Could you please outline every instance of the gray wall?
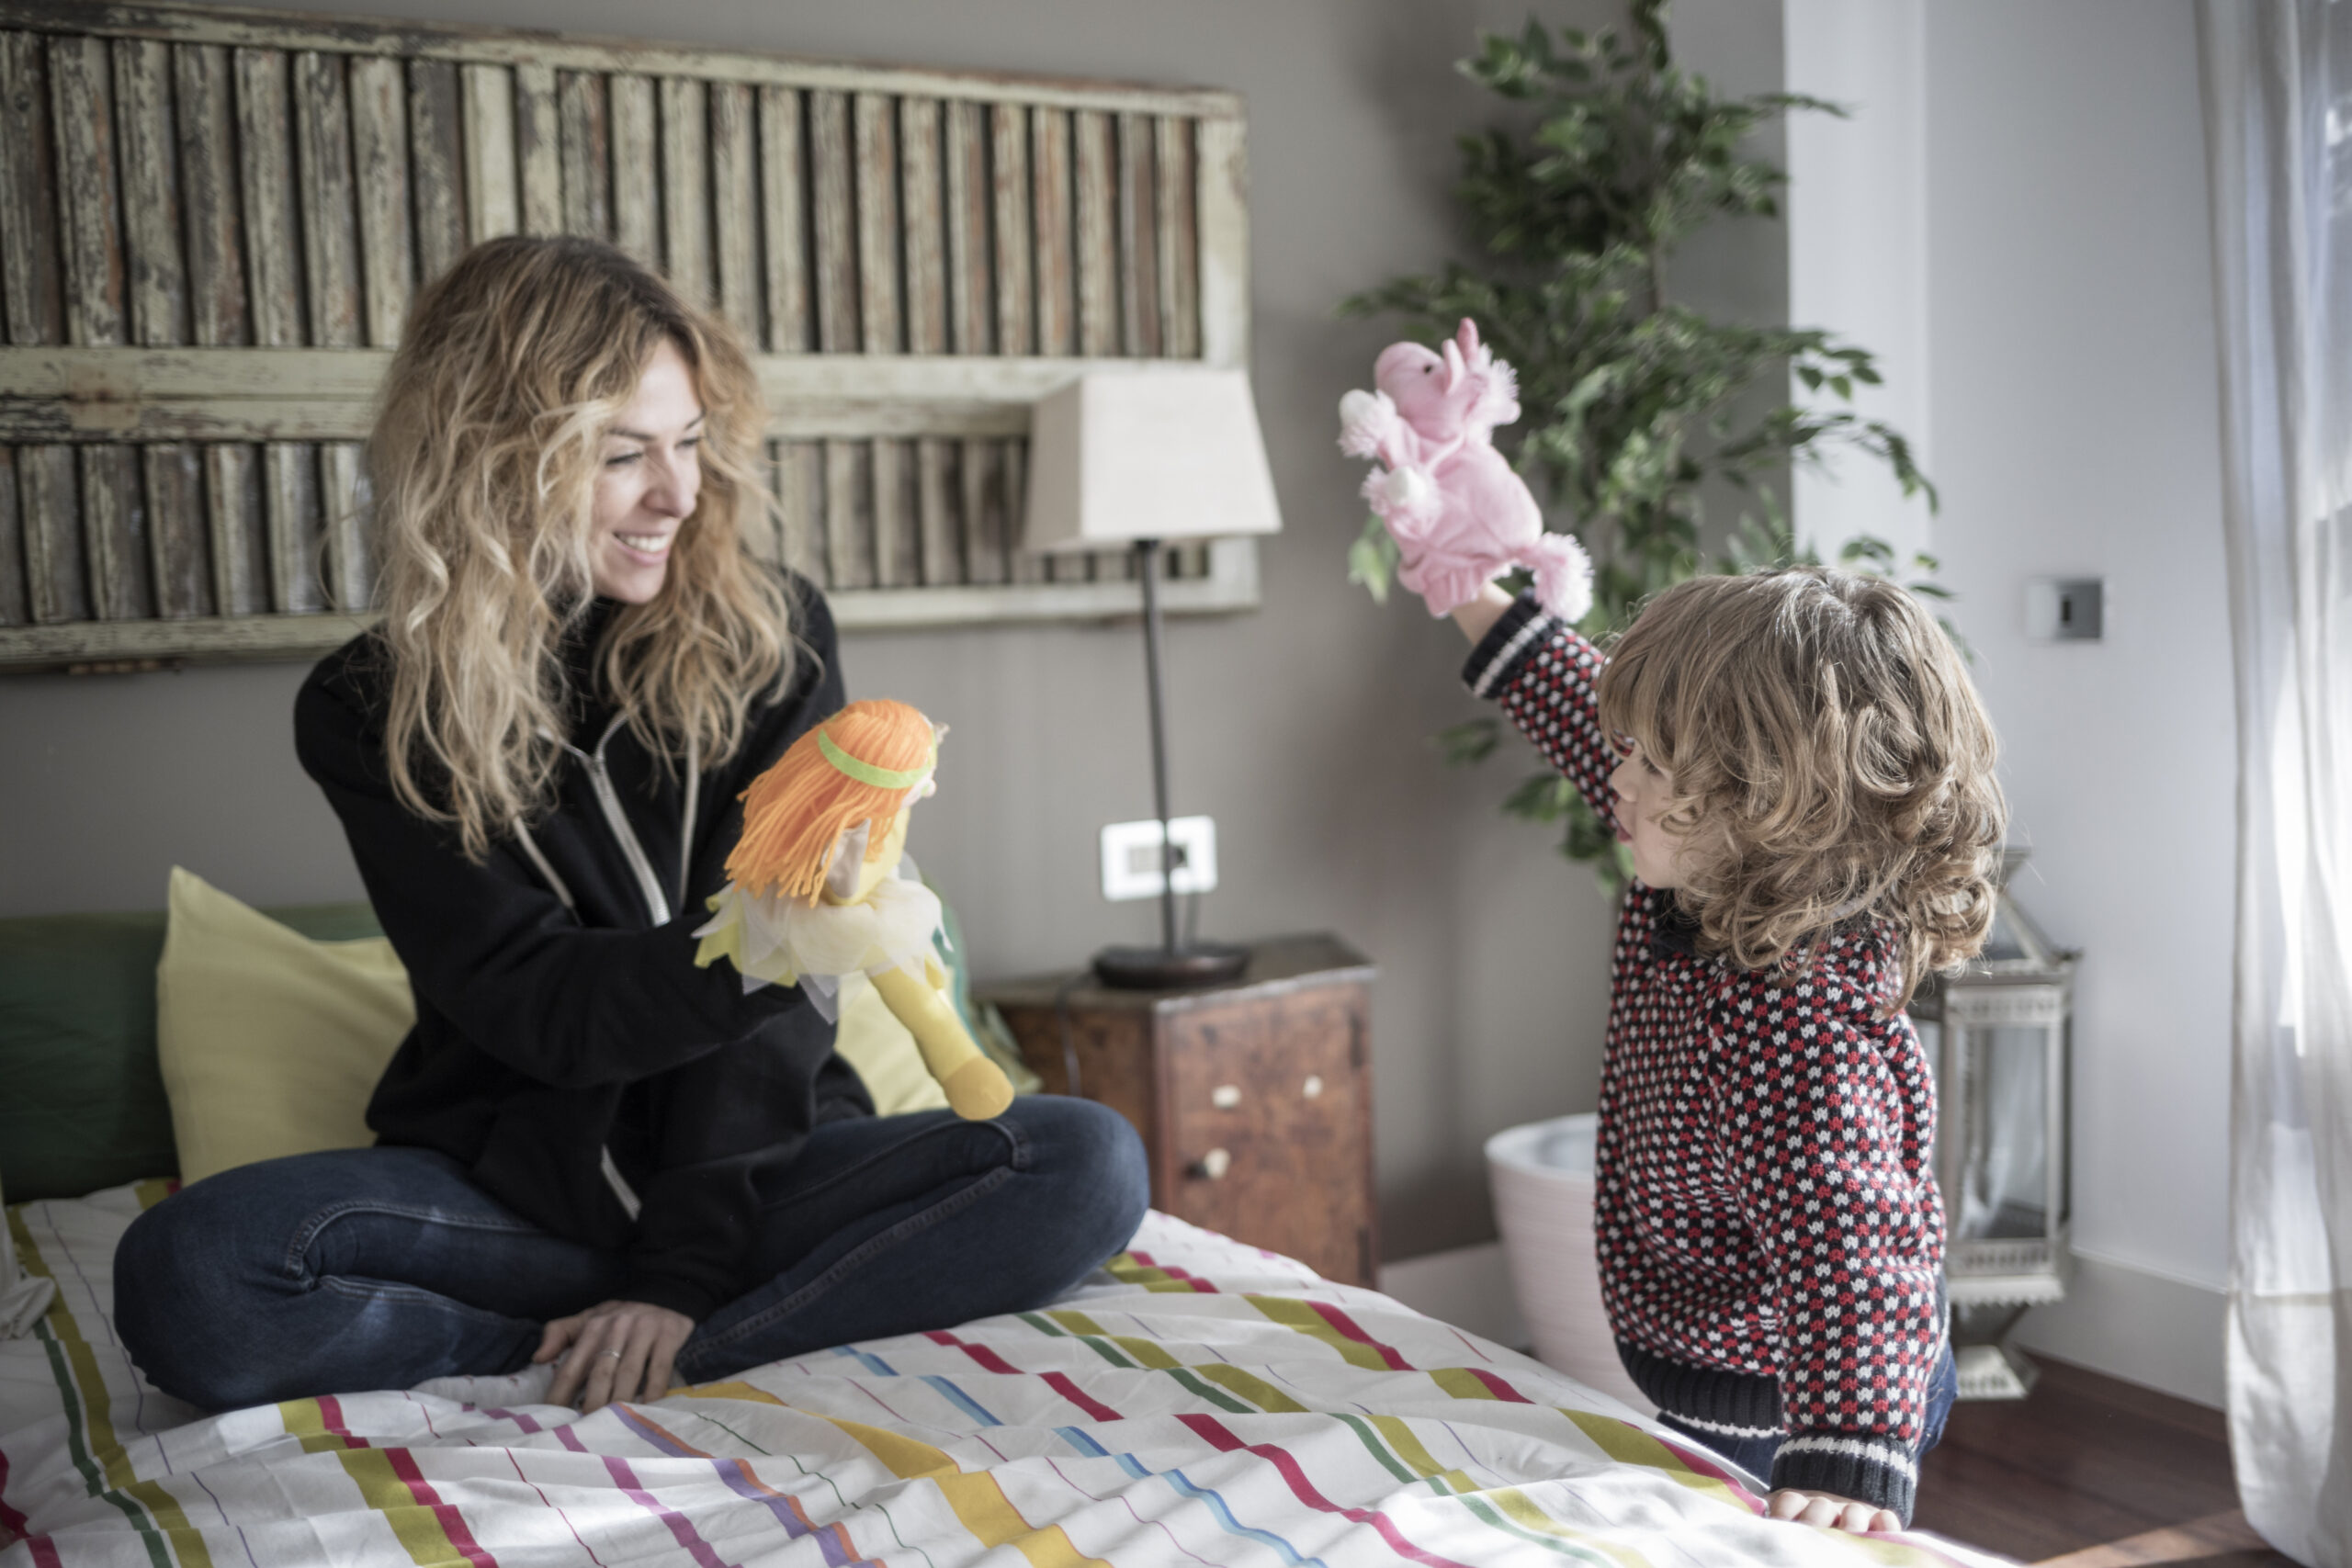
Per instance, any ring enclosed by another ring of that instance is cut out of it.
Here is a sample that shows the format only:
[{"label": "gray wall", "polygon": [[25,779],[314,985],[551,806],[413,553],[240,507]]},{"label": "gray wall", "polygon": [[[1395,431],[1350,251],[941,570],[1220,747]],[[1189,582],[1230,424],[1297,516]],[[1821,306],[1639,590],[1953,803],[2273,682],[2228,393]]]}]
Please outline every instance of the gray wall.
[{"label": "gray wall", "polygon": [[[1340,295],[1442,257],[1453,244],[1453,135],[1486,116],[1482,96],[1452,71],[1477,24],[1517,28],[1523,0],[1437,6],[1411,0],[993,1],[983,8],[952,0],[682,0],[655,11],[616,0],[311,0],[308,7],[780,49],[823,57],[1216,85],[1247,94],[1250,116],[1257,391],[1287,526],[1263,551],[1265,609],[1250,616],[1178,624],[1170,639],[1175,807],[1217,818],[1224,886],[1204,907],[1204,931],[1230,938],[1322,927],[1340,931],[1381,963],[1374,1023],[1379,1160],[1386,1254],[1406,1257],[1491,1235],[1479,1144],[1500,1126],[1591,1106],[1599,1068],[1610,913],[1585,874],[1556,860],[1542,833],[1494,816],[1526,753],[1465,776],[1442,768],[1427,738],[1475,707],[1455,682],[1461,640],[1407,604],[1378,609],[1343,581],[1343,552],[1363,517],[1353,493],[1362,469],[1334,448],[1336,398],[1364,381],[1387,330],[1332,318]],[[254,902],[345,897],[358,890],[335,824],[294,764],[288,721],[299,669],[247,666],[134,677],[0,679],[0,913],[155,907],[175,861]],[[1101,903],[1094,863],[1097,828],[1149,811],[1139,641],[1132,626],[853,637],[842,654],[853,694],[901,696],[953,725],[938,798],[921,813],[913,852],[963,912],[977,971],[986,976],[1072,966],[1103,942],[1148,938],[1150,908]],[[1742,85],[1770,85],[1779,72],[1777,9],[1710,0],[1679,22],[1696,59]],[[1692,298],[1776,311],[1786,289],[1779,235],[1763,226],[1712,242],[1688,270]],[[1592,1],[1541,7],[1556,19],[1600,13]]]},{"label": "gray wall", "polygon": [[[2077,987],[2073,1111],[2075,1253],[2087,1266],[2075,1301],[2026,1318],[2028,1343],[2212,1404],[2222,1400],[2227,1247],[2235,748],[2222,536],[2213,284],[2194,9],[2188,0],[2081,0],[2058,7],[2019,0],[1934,0],[1927,13],[1928,321],[1934,468],[1946,500],[1934,534],[2002,740],[2014,839],[2035,849],[2019,897],[2058,941],[2085,950]],[[2023,587],[2029,578],[2081,575],[2107,580],[2106,637],[2097,644],[2033,643],[2023,635]]]}]

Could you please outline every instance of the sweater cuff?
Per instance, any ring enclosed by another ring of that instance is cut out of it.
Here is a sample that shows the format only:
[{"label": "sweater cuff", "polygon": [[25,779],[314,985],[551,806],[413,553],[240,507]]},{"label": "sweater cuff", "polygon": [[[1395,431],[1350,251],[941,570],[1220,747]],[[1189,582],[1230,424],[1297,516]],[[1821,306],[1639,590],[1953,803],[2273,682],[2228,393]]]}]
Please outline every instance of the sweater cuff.
[{"label": "sweater cuff", "polygon": [[667,1274],[630,1272],[617,1294],[617,1299],[649,1303],[682,1314],[700,1324],[722,1303],[718,1293],[689,1279]]},{"label": "sweater cuff", "polygon": [[1463,680],[1474,695],[1487,698],[1507,682],[1521,664],[1546,643],[1559,622],[1541,610],[1532,592],[1520,595],[1475,648],[1463,670]]},{"label": "sweater cuff", "polygon": [[1783,1441],[1774,1459],[1770,1483],[1771,1488],[1826,1492],[1894,1512],[1906,1527],[1912,1518],[1918,1469],[1909,1444],[1882,1434],[1797,1429]]}]

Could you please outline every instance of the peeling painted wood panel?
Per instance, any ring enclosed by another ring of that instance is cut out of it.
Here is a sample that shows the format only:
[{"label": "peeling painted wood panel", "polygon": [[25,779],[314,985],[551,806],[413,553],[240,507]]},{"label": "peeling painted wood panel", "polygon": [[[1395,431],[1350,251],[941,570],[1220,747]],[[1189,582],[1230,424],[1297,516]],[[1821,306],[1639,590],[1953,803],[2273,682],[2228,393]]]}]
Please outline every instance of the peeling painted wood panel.
[{"label": "peeling painted wood panel", "polygon": [[121,443],[79,446],[83,535],[92,606],[97,619],[108,620],[141,619],[153,614],[145,509],[135,447]]},{"label": "peeling painted wood panel", "polygon": [[113,44],[114,93],[120,140],[131,342],[142,344],[178,344],[188,339],[187,273],[182,252],[178,167],[173,121],[170,46],[152,40],[120,39]]},{"label": "peeling painted wood panel", "polygon": [[441,62],[417,60],[407,62],[410,156],[413,175],[417,278],[420,285],[430,284],[449,267],[466,247],[465,226],[469,204],[462,136],[463,112],[456,66]]},{"label": "peeling painted wood panel", "polygon": [[[502,231],[634,233],[641,253],[763,349],[778,513],[745,522],[757,552],[817,566],[866,625],[920,625],[999,602],[1014,616],[1100,604],[1129,570],[1126,553],[1048,560],[1019,553],[1027,401],[1090,361],[1246,351],[1246,237],[1238,104],[1225,95],[1058,96],[1046,85],[834,68],[811,77],[716,71],[652,49],[436,49],[414,34],[321,36],[299,18],[222,32],[193,7],[150,34],[105,8],[102,38],[61,0],[0,0],[9,20],[46,6],[39,35],[0,34],[0,287],[11,350],[96,355],[68,367],[0,358],[0,382],[52,388],[0,408],[0,442],[15,441],[13,547],[25,612],[186,622],[191,647],[291,647],[300,634],[230,635],[235,616],[320,615],[365,604],[371,588],[359,456],[377,367],[356,360],[390,348],[414,292],[473,241]],[[1255,590],[1213,551],[1187,548],[1170,561],[1221,595]],[[988,593],[955,611],[914,611],[915,595]],[[130,647],[141,637],[91,622],[88,647]],[[28,643],[0,638],[0,665],[23,662]],[[636,190],[620,188],[634,129]]]},{"label": "peeling painted wood panel", "polygon": [[711,205],[718,311],[736,331],[748,348],[761,344],[763,279],[759,264],[760,211],[753,90],[743,84],[716,83],[708,87]]},{"label": "peeling painted wood panel", "polygon": [[32,622],[43,625],[88,620],[92,617],[81,524],[82,509],[75,448],[64,446],[29,446],[17,450],[18,481],[28,605]]},{"label": "peeling painted wood panel", "polygon": [[660,191],[663,220],[663,270],[673,287],[694,304],[707,309],[715,303],[712,272],[707,107],[705,84],[694,80],[665,78],[659,83],[662,169]]},{"label": "peeling painted wood panel", "polygon": [[569,71],[559,73],[558,86],[563,232],[608,241],[613,239],[611,148],[606,78],[597,73]]},{"label": "peeling painted wood panel", "polygon": [[343,57],[305,51],[294,59],[297,164],[300,185],[300,221],[306,274],[311,344],[324,347],[356,347],[363,336],[357,261],[356,203],[352,167],[349,113]]},{"label": "peeling painted wood panel", "polygon": [[899,185],[904,214],[899,234],[905,270],[906,349],[911,354],[934,355],[947,350],[949,306],[945,238],[946,196],[942,158],[942,107],[935,100],[910,98],[899,102]]},{"label": "peeling painted wood panel", "polygon": [[300,346],[304,341],[300,274],[300,233],[296,217],[288,60],[277,51],[239,49],[233,65],[248,297],[254,344],[272,348]]},{"label": "peeling painted wood panel", "polygon": [[989,108],[991,195],[994,219],[996,345],[998,354],[1024,355],[1035,353],[1032,190],[1029,170],[1027,110],[1017,105],[995,105]]},{"label": "peeling painted wood panel", "polygon": [[1001,442],[982,438],[962,440],[958,470],[966,581],[990,585],[1007,581],[1007,553],[1002,496]]},{"label": "peeling painted wood panel", "polygon": [[30,609],[26,582],[24,540],[18,493],[17,452],[13,446],[0,446],[0,626],[21,626],[30,621]]},{"label": "peeling painted wood panel", "polygon": [[1170,357],[1198,358],[1201,340],[1197,276],[1199,251],[1194,164],[1194,130],[1191,121],[1164,114],[1155,119],[1158,217],[1156,236],[1158,246],[1161,352]]},{"label": "peeling painted wood panel", "polygon": [[270,591],[266,517],[261,494],[257,449],[248,445],[220,443],[202,446],[204,490],[216,614],[226,616],[257,615],[268,612]]},{"label": "peeling painted wood panel", "polygon": [[514,67],[514,132],[521,233],[552,236],[564,231],[560,138],[555,72],[545,63],[525,62]]},{"label": "peeling painted wood panel", "polygon": [[1162,352],[1162,323],[1159,274],[1160,258],[1158,231],[1159,207],[1156,175],[1156,118],[1135,113],[1120,117],[1118,123],[1118,243],[1123,352],[1132,357],[1159,357]]},{"label": "peeling painted wood panel", "polygon": [[45,49],[40,34],[0,31],[0,307],[5,309],[7,341],[21,345],[59,343],[64,340],[62,276],[55,226],[50,220],[57,202]]},{"label": "peeling painted wood panel", "polygon": [[825,585],[830,589],[868,588],[876,585],[872,529],[857,525],[861,516],[870,517],[873,460],[872,442],[829,439],[822,445],[823,496],[826,555]]},{"label": "peeling painted wood panel", "polygon": [[1077,353],[1077,333],[1069,115],[1059,110],[1032,110],[1032,204],[1036,324],[1035,353],[1045,355],[1068,355]]},{"label": "peeling painted wood panel", "polygon": [[197,446],[183,443],[158,443],[138,447],[147,502],[155,615],[167,620],[213,615],[213,583],[205,512],[202,464]]},{"label": "peeling painted wood panel", "polygon": [[654,83],[643,76],[618,73],[609,79],[613,194],[613,243],[648,265],[660,265],[662,258],[658,136]]},{"label": "peeling painted wood panel", "polygon": [[888,438],[872,441],[872,502],[868,529],[873,542],[876,583],[884,587],[914,586],[922,581],[920,518],[916,514],[913,442]]},{"label": "peeling painted wood panel", "polygon": [[521,219],[515,153],[514,97],[511,70],[503,65],[469,64],[459,67],[459,96],[462,119],[468,243],[471,244],[517,231]]},{"label": "peeling painted wood panel", "polygon": [[810,328],[808,186],[800,95],[788,88],[770,85],[760,89],[758,103],[763,270],[767,333],[765,346],[772,352],[796,353],[810,348]]},{"label": "peeling painted wood panel", "polygon": [[68,342],[91,345],[119,344],[124,341],[125,281],[119,219],[120,200],[116,160],[107,41],[100,38],[59,36],[49,39],[50,81],[58,159],[58,191],[61,198],[65,314]]},{"label": "peeling painted wood panel", "polygon": [[962,443],[938,437],[923,437],[916,442],[917,504],[921,536],[922,581],[925,585],[941,586],[968,581],[963,548],[964,530],[957,468]]},{"label": "peeling painted wood panel", "polygon": [[784,502],[782,482],[783,442],[766,441],[761,444],[759,465],[753,469],[766,493],[739,511],[738,533],[745,548],[762,562],[777,563],[782,559],[779,524]]},{"label": "peeling painted wood panel", "polygon": [[775,464],[773,482],[778,505],[776,520],[777,559],[822,588],[826,580],[821,527],[822,496],[821,486],[822,457],[817,445],[797,440],[771,443]]},{"label": "peeling painted wood panel", "polygon": [[263,448],[263,501],[267,539],[271,607],[280,614],[312,614],[328,607],[320,575],[322,552],[316,446],[311,443],[272,442]]},{"label": "peeling painted wood panel", "polygon": [[362,447],[356,443],[325,443],[319,447],[322,516],[324,548],[324,594],[331,607],[346,611],[366,610],[372,602],[373,569],[362,527],[366,498]]},{"label": "peeling painted wood panel", "polygon": [[414,285],[414,257],[409,213],[411,190],[405,96],[399,61],[379,56],[360,56],[350,61],[349,77],[366,343],[379,347],[396,346]]},{"label": "peeling painted wood panel", "polygon": [[1112,118],[1097,111],[1081,111],[1074,116],[1076,242],[1079,312],[1079,352],[1091,357],[1106,357],[1120,354],[1121,326],[1117,230],[1116,159]]},{"label": "peeling painted wood panel", "polygon": [[[899,176],[903,208],[902,240],[905,269],[907,348],[915,355],[938,355],[946,352],[951,331],[943,107],[934,99],[910,97],[899,101]],[[953,478],[954,444],[939,437],[918,439],[911,447],[911,494],[900,501],[911,514],[901,517],[896,570],[886,580],[898,583],[947,585],[964,581],[959,517]]]},{"label": "peeling painted wood panel", "polygon": [[858,278],[862,349],[868,354],[900,352],[903,348],[900,293],[900,238],[895,121],[892,100],[877,94],[860,93],[854,99],[854,164]]},{"label": "peeling painted wood panel", "polygon": [[989,217],[991,196],[988,165],[989,145],[985,107],[967,100],[946,105],[944,155],[945,184],[946,268],[949,284],[950,348],[958,355],[985,355],[990,351],[994,313],[989,266]]},{"label": "peeling painted wood panel", "polygon": [[[808,96],[816,265],[818,348],[827,354],[857,352],[860,347],[856,222],[849,99],[842,94],[820,92]],[[829,498],[832,459],[828,456]]]},{"label": "peeling painted wood panel", "polygon": [[[654,73],[813,87],[1030,103],[1117,112],[1139,107],[1202,116],[1239,118],[1239,96],[1227,90],[843,62],[626,38],[502,32],[469,24],[413,20],[382,21],[186,6],[172,0],[145,4],[109,0],[96,19],[110,33],[170,39],[413,55],[430,59],[499,63],[544,62],[560,69],[603,69],[624,60]],[[7,0],[6,16],[31,26],[76,30],[94,25],[91,0]]]},{"label": "peeling painted wood panel", "polygon": [[216,45],[177,45],[174,53],[178,163],[184,204],[190,341],[204,345],[242,346],[250,341],[247,288],[242,238],[239,171],[234,141],[234,96],[228,52]]},{"label": "peeling painted wood panel", "polygon": [[1021,548],[1025,522],[1026,491],[1025,472],[1028,446],[1025,440],[1003,442],[1001,450],[1001,502],[1008,582],[1034,584],[1046,581],[1046,561],[1044,556]]},{"label": "peeling painted wood panel", "polygon": [[1201,323],[1201,357],[1215,366],[1248,368],[1250,344],[1250,264],[1247,217],[1247,168],[1241,129],[1238,122],[1203,121],[1195,130],[1196,160],[1199,316]]}]

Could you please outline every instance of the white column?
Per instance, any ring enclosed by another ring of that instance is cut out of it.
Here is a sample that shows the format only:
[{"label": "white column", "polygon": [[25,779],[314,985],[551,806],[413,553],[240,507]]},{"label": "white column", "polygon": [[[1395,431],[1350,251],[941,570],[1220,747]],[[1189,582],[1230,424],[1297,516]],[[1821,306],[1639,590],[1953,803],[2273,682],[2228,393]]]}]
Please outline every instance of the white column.
[{"label": "white column", "polygon": [[[1934,478],[1928,383],[1925,0],[1785,0],[1783,14],[1786,88],[1840,104],[1849,118],[1796,111],[1787,122],[1787,215],[1790,253],[1790,320],[1797,326],[1822,327],[1874,353],[1883,386],[1857,389],[1856,411],[1892,424],[1908,437],[1920,467]],[[1892,543],[1904,557],[1930,546],[1929,514],[1923,497],[1905,500],[1883,464],[1847,451],[1821,468],[1801,468],[1792,478],[1794,522],[1799,537],[1833,559],[1839,544],[1859,534],[1874,535]],[[1837,406],[1838,400],[1795,386],[1792,395],[1801,403]]]}]

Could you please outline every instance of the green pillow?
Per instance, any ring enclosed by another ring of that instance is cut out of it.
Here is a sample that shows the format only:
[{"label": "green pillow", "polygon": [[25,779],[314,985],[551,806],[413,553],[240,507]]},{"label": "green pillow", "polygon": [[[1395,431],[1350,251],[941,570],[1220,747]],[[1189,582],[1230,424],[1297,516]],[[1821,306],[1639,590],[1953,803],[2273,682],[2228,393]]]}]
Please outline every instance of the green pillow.
[{"label": "green pillow", "polygon": [[[68,915],[0,919],[0,1186],[11,1202],[74,1196],[141,1179],[176,1174],[178,1164],[170,1114],[157,1065],[155,975],[165,934],[165,915],[161,910],[125,914]],[[371,908],[365,902],[277,908],[264,912],[313,941],[343,941],[381,935]]]}]

